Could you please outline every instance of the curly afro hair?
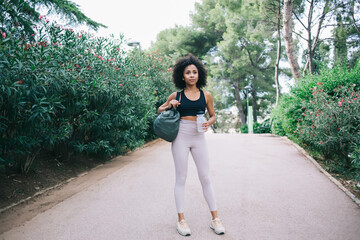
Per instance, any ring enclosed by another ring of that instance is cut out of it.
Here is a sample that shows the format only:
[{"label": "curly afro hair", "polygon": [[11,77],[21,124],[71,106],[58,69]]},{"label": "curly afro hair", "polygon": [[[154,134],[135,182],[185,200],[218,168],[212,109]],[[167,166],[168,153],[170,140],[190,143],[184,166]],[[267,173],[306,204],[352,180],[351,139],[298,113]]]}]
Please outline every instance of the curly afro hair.
[{"label": "curly afro hair", "polygon": [[183,77],[184,71],[187,66],[192,65],[192,64],[196,66],[198,70],[198,81],[196,85],[199,89],[200,89],[206,86],[207,72],[203,63],[197,58],[191,54],[188,55],[180,59],[175,63],[172,76],[176,88],[181,89],[185,89],[186,85],[184,80],[183,82]]}]

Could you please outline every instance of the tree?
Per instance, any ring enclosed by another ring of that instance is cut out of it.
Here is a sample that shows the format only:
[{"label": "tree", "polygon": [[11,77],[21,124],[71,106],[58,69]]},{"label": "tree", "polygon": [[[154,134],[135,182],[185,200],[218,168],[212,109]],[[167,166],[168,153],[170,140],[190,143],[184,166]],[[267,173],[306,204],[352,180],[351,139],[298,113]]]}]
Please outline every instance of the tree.
[{"label": "tree", "polygon": [[[267,100],[274,94],[274,72],[276,48],[279,45],[274,42],[280,39],[272,36],[276,28],[273,27],[269,28],[261,10],[263,6],[262,3],[255,0],[247,0],[242,2],[223,0],[218,1],[214,0],[205,0],[201,3],[196,3],[195,12],[192,16],[193,26],[189,27],[178,27],[161,32],[158,36],[157,41],[153,46],[152,50],[159,50],[169,55],[180,55],[190,52],[207,55],[202,59],[207,59],[211,80],[221,84],[225,82],[227,86],[231,86],[232,95],[226,94],[221,95],[235,100],[236,105],[239,111],[239,116],[242,124],[246,124],[246,116],[244,102],[246,94],[244,90],[245,86],[251,86],[251,91],[249,97],[252,102],[254,112],[253,116],[255,121],[261,111],[258,105],[259,100],[265,100],[260,106],[265,106],[272,102]],[[192,44],[191,39],[204,39],[201,44]],[[226,104],[221,106],[228,107]],[[225,101],[227,104],[231,101]]]},{"label": "tree", "polygon": [[[330,12],[330,0],[326,0],[323,2],[320,0],[312,0],[308,2],[308,11],[307,15],[306,22],[302,21],[302,20],[294,11],[294,15],[299,22],[305,30],[307,34],[307,38],[302,37],[300,34],[297,34],[307,42],[307,53],[308,57],[303,71],[305,76],[306,71],[309,70],[310,74],[314,74],[313,55],[318,43],[320,42],[320,33],[323,28],[328,27],[323,25],[325,18]],[[321,14],[314,18],[315,9],[316,7],[320,10],[322,7]],[[316,32],[314,36],[312,34],[313,27],[317,26]],[[323,6],[320,5],[323,4]]]},{"label": "tree", "polygon": [[276,35],[276,43],[277,47],[276,54],[276,59],[274,64],[275,70],[274,78],[276,87],[276,105],[278,104],[281,93],[280,90],[279,77],[280,73],[280,69],[279,65],[281,57],[282,52],[281,35],[282,24],[281,23],[282,15],[282,11],[281,11],[283,3],[282,0],[269,0],[264,2],[264,10],[263,12],[265,16],[268,20],[268,24],[269,26],[273,26],[275,27]]},{"label": "tree", "polygon": [[[335,19],[336,25],[333,31],[334,60],[334,64],[339,64],[345,66],[353,67],[357,61],[359,57],[360,47],[359,49],[360,31],[359,27],[360,23],[359,15],[355,15],[355,12],[360,12],[360,1],[339,0],[336,5],[335,12],[336,17]],[[350,56],[348,59],[348,54]]]},{"label": "tree", "polygon": [[223,39],[223,35],[226,30],[226,14],[227,10],[224,6],[219,0],[203,0],[202,3],[195,2],[195,13],[191,14],[192,23],[195,28],[201,30],[204,34],[208,40],[211,46],[215,47],[217,43]]},{"label": "tree", "polygon": [[151,45],[150,51],[154,52],[159,51],[164,54],[171,56],[175,58],[186,55],[190,53],[201,58],[203,56],[213,47],[204,33],[191,27],[176,26],[175,28],[166,29],[160,32],[157,36],[157,41]]},{"label": "tree", "polygon": [[84,23],[96,30],[100,27],[106,27],[106,26],[91,19],[81,12],[78,5],[68,0],[0,0],[0,9],[1,13],[0,20],[0,27],[2,31],[9,30],[8,27],[11,26],[16,27],[21,29],[27,33],[34,33],[33,26],[34,24],[39,22],[40,14],[38,8],[42,6],[48,8],[52,12],[59,14],[67,19],[73,23],[74,22],[80,24]]},{"label": "tree", "polygon": [[295,49],[292,36],[293,26],[292,16],[293,6],[293,0],[284,0],[284,11],[283,16],[284,38],[286,50],[286,52],[291,69],[292,73],[294,79],[297,80],[301,77],[299,65],[296,56]]}]

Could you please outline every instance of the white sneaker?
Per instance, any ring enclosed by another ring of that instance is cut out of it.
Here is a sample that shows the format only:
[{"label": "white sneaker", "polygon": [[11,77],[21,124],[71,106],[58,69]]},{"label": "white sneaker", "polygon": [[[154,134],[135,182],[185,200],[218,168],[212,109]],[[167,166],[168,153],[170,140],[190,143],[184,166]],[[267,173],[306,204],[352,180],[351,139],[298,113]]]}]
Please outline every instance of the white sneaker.
[{"label": "white sneaker", "polygon": [[177,222],[177,230],[180,235],[185,236],[189,236],[191,235],[191,231],[188,225],[184,219],[179,222]]},{"label": "white sneaker", "polygon": [[212,220],[211,219],[210,228],[213,229],[216,234],[221,235],[225,233],[225,229],[223,225],[222,224],[221,220],[218,218],[216,218]]}]

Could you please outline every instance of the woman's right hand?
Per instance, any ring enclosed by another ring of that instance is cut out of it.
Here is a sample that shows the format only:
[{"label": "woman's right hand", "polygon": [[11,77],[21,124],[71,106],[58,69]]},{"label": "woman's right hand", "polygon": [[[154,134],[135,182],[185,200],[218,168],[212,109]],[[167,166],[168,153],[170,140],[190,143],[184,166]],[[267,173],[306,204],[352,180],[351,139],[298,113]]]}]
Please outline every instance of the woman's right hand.
[{"label": "woman's right hand", "polygon": [[170,101],[170,108],[175,108],[179,106],[180,104],[180,102],[175,99],[174,99]]},{"label": "woman's right hand", "polygon": [[174,107],[178,107],[180,104],[180,102],[176,100],[176,98],[177,92],[175,92],[173,93],[169,96],[167,101],[162,105],[158,108],[158,113],[168,110]]}]

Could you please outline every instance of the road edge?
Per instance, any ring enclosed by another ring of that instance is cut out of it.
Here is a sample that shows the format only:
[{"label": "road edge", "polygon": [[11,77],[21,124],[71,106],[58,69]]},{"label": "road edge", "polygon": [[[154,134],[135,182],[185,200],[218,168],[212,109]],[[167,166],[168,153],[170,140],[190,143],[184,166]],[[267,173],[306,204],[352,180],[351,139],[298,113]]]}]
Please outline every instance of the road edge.
[{"label": "road edge", "polygon": [[[84,176],[97,169],[115,160],[118,156],[117,156],[113,158],[104,163],[102,163],[92,168],[87,171],[77,175],[74,177],[70,178],[55,185],[42,190],[38,192],[37,192],[31,196],[5,207],[1,209],[0,210],[0,214],[9,210],[15,207],[30,201],[53,190],[61,187],[79,178]],[[153,140],[133,150],[126,153],[126,154],[120,156],[124,156],[125,156],[131,153],[142,149],[161,141],[160,137],[157,139]]]},{"label": "road edge", "polygon": [[360,199],[359,199],[353,194],[340,182],[330,174],[313,158],[301,147],[297,144],[289,139],[289,138],[285,136],[280,136],[282,137],[280,138],[285,140],[292,145],[309,160],[327,177],[331,181],[339,188],[356,204],[360,207]]}]

